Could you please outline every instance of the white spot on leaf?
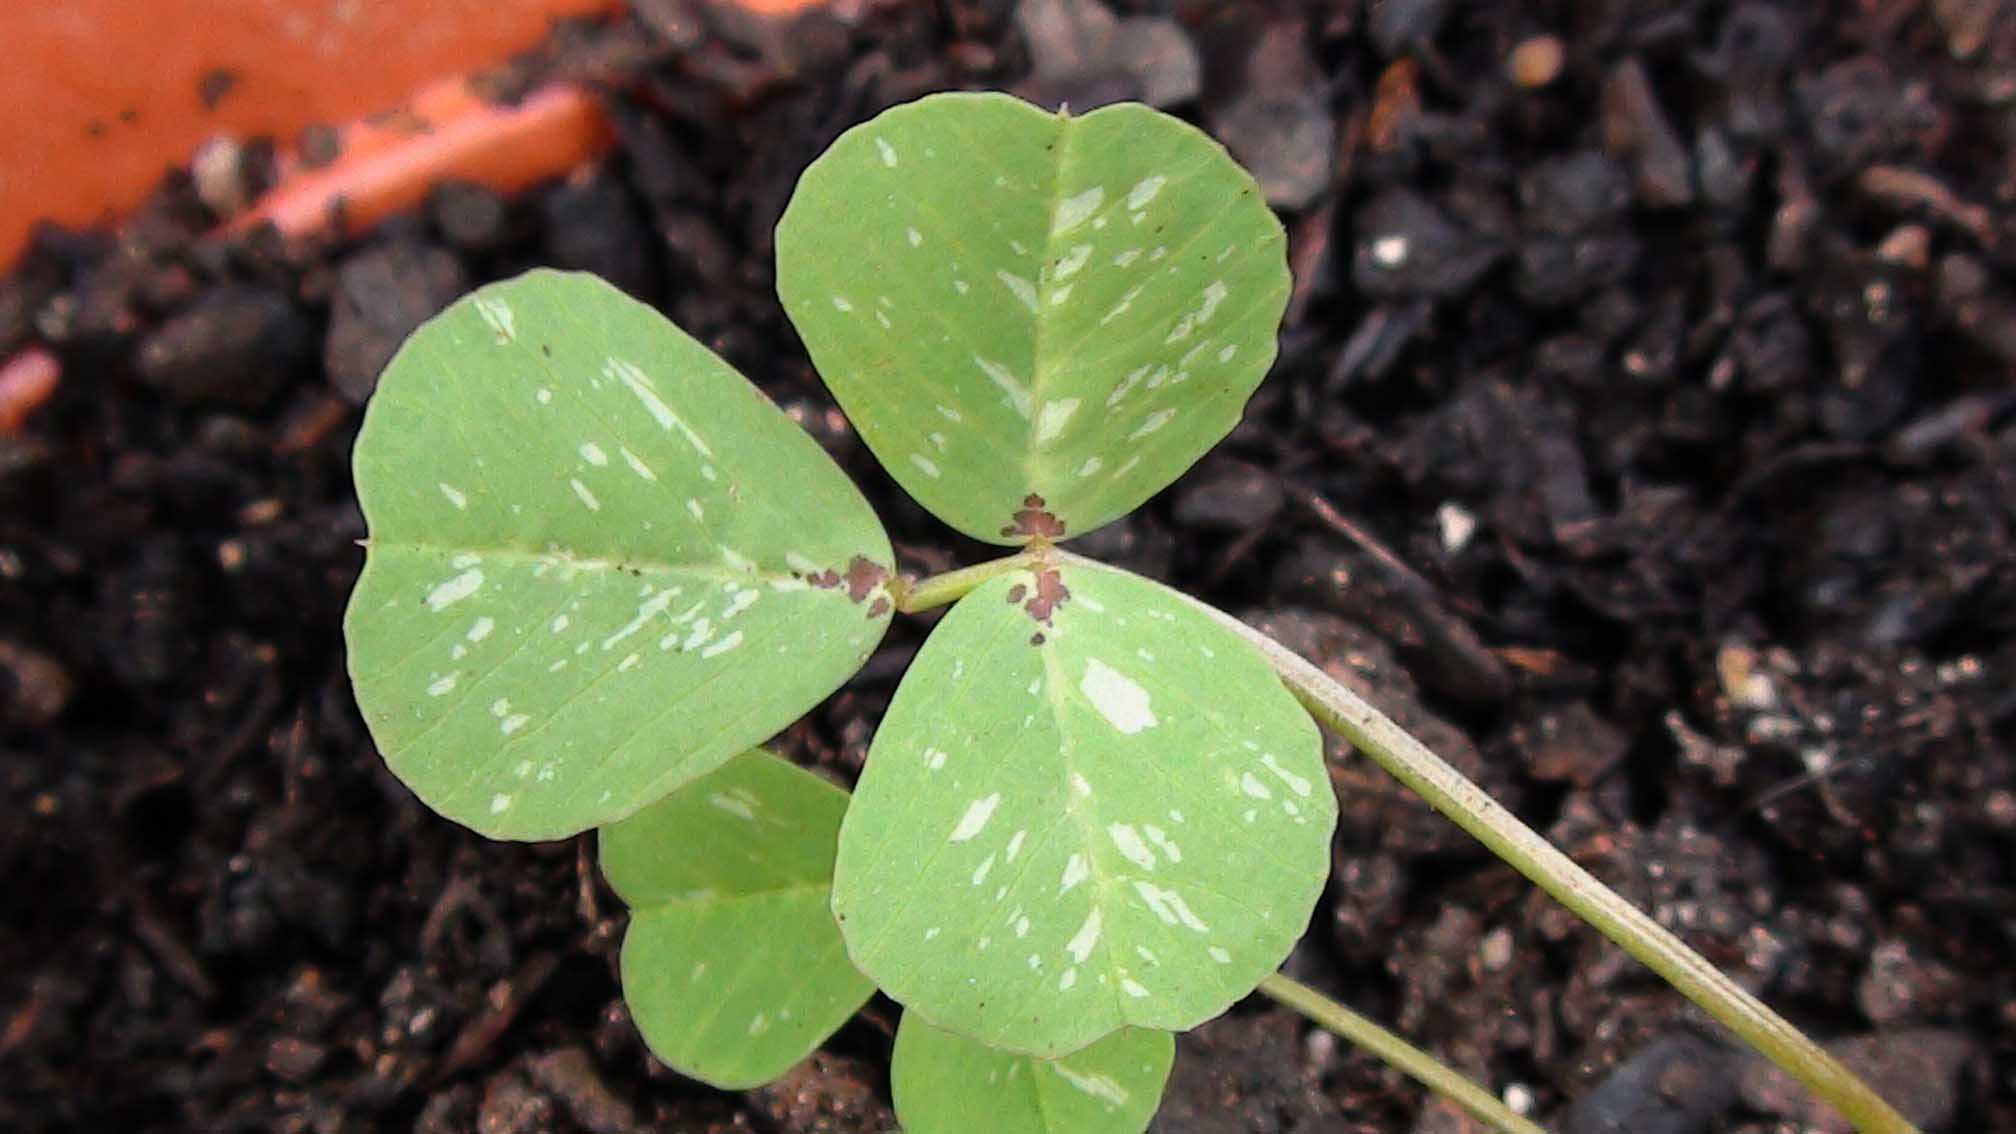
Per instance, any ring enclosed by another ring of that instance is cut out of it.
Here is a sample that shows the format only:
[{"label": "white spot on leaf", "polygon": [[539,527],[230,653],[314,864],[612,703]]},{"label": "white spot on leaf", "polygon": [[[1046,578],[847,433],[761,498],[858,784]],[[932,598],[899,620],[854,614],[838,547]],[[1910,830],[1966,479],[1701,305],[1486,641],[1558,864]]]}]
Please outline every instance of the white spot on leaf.
[{"label": "white spot on leaf", "polygon": [[756,818],[750,797],[730,793],[716,792],[709,795],[709,803],[717,809],[747,821],[752,821]]},{"label": "white spot on leaf", "polygon": [[474,299],[474,304],[481,318],[496,334],[500,343],[515,339],[515,314],[506,301],[493,296],[479,295]]},{"label": "white spot on leaf", "polygon": [[1004,270],[997,270],[994,275],[1011,293],[1019,301],[1031,312],[1038,311],[1038,302],[1035,288],[1029,280]]},{"label": "white spot on leaf", "polygon": [[1312,791],[1312,785],[1309,779],[1289,771],[1281,765],[1272,753],[1262,755],[1261,764],[1279,778],[1298,795],[1305,798],[1309,797]]},{"label": "white spot on leaf", "polygon": [[641,478],[648,481],[656,481],[657,477],[652,469],[635,454],[626,448],[620,448],[621,455],[633,472]]},{"label": "white spot on leaf", "polygon": [[1134,185],[1127,195],[1126,206],[1129,210],[1140,210],[1150,203],[1159,193],[1167,182],[1166,176],[1158,174],[1146,178]]},{"label": "white spot on leaf", "polygon": [[1098,712],[1118,731],[1130,735],[1158,724],[1157,719],[1150,706],[1150,695],[1140,685],[1097,658],[1090,658],[1080,684],[1080,690]]},{"label": "white spot on leaf", "polygon": [[990,820],[1001,800],[1001,793],[997,792],[976,800],[970,804],[949,837],[947,842],[958,843],[969,841],[978,836]]},{"label": "white spot on leaf", "polygon": [[1054,213],[1051,232],[1053,236],[1069,231],[1081,225],[1097,211],[1104,199],[1104,189],[1098,185],[1059,201]]},{"label": "white spot on leaf", "polygon": [[1116,1107],[1125,1104],[1132,1096],[1111,1077],[1100,1073],[1076,1071],[1060,1060],[1045,1064],[1075,1089]]},{"label": "white spot on leaf", "polygon": [[1062,432],[1080,405],[1081,399],[1073,397],[1054,400],[1045,403],[1039,415],[1035,440],[1039,445],[1052,440]]},{"label": "white spot on leaf", "polygon": [[1027,387],[1008,370],[1005,366],[976,354],[973,359],[985,375],[1007,395],[1010,404],[1020,417],[1027,418],[1031,415],[1031,396]]},{"label": "white spot on leaf", "polygon": [[1147,416],[1137,428],[1127,436],[1129,441],[1139,440],[1161,429],[1174,419],[1176,413],[1175,409],[1164,408],[1156,411]]},{"label": "white spot on leaf", "polygon": [[1073,853],[1067,861],[1061,880],[1059,894],[1068,892],[1089,876],[1089,868],[1086,860],[1081,854]]},{"label": "white spot on leaf", "polygon": [[475,594],[484,582],[484,576],[481,570],[472,568],[432,588],[424,601],[431,611],[438,612]]},{"label": "white spot on leaf", "polygon": [[1143,869],[1154,869],[1157,864],[1156,857],[1132,825],[1116,823],[1108,826],[1108,834],[1121,855]]},{"label": "white spot on leaf", "polygon": [[612,358],[605,367],[604,374],[617,379],[632,391],[661,428],[678,431],[701,456],[711,458],[714,454],[701,437],[696,433],[659,397],[651,380],[638,366],[625,360]]},{"label": "white spot on leaf", "polygon": [[1102,912],[1099,907],[1094,906],[1078,930],[1065,946],[1066,951],[1072,958],[1075,963],[1082,964],[1088,959],[1101,934]]},{"label": "white spot on leaf", "polygon": [[701,651],[702,658],[712,658],[736,648],[743,642],[744,636],[742,630],[736,630],[708,646]]}]

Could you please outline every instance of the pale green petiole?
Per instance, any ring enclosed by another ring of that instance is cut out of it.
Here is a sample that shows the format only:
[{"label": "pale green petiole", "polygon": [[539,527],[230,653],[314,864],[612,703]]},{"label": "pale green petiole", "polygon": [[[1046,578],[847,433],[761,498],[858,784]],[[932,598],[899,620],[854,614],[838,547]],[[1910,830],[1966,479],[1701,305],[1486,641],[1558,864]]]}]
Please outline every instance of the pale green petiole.
[{"label": "pale green petiole", "polygon": [[1519,1115],[1490,1092],[1382,1026],[1286,976],[1277,974],[1262,981],[1259,991],[1377,1057],[1459,1106],[1473,1117],[1506,1134],[1547,1134],[1543,1127]]},{"label": "pale green petiole", "polygon": [[992,560],[920,580],[904,580],[893,586],[897,609],[904,613],[915,613],[951,604],[988,580],[1013,571],[1026,569],[1041,561],[1041,555],[1034,551],[1025,551],[1019,554]]}]

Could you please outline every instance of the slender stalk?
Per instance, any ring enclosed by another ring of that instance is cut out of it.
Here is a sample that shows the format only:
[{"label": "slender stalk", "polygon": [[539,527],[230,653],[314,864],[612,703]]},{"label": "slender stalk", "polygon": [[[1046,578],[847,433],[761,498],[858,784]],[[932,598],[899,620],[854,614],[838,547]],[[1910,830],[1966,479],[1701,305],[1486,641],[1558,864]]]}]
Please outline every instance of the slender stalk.
[{"label": "slender stalk", "polygon": [[1276,974],[1260,982],[1259,991],[1388,1063],[1463,1109],[1469,1115],[1506,1134],[1548,1134],[1542,1127],[1518,1114],[1487,1090],[1375,1022],[1285,975]]},{"label": "slender stalk", "polygon": [[[1504,860],[1834,1107],[1864,1134],[1918,1134],[1916,1128],[1842,1064],[1658,923],[1603,884],[1398,725],[1314,665],[1234,617],[1176,590],[1163,588],[1258,649],[1316,720],[1347,740]],[[1058,560],[1088,562],[1067,552],[1053,551]]]},{"label": "slender stalk", "polygon": [[896,607],[902,613],[915,613],[955,602],[984,582],[1012,571],[1026,569],[1043,561],[1044,549],[1033,549],[1013,555],[913,581],[898,589]]}]

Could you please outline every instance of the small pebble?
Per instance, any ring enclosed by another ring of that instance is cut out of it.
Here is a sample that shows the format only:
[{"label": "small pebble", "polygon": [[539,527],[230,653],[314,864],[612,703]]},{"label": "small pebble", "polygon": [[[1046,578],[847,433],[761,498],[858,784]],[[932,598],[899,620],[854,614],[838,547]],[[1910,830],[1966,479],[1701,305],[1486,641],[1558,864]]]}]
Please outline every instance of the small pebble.
[{"label": "small pebble", "polygon": [[1525,40],[1516,45],[1508,57],[1506,65],[1507,74],[1518,86],[1530,90],[1543,88],[1553,83],[1560,75],[1565,62],[1565,50],[1561,41],[1552,35],[1540,35]]}]

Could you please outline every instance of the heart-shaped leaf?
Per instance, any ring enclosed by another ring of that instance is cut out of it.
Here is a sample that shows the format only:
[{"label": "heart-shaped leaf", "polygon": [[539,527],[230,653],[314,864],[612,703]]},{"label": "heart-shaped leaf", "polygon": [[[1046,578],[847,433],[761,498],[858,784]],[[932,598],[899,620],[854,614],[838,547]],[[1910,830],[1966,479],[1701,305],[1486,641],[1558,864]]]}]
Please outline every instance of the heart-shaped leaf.
[{"label": "heart-shaped leaf", "polygon": [[910,1011],[991,1046],[1042,1056],[1067,1054],[1125,1025],[1182,1031],[1220,1013],[1278,967],[1302,932],[1326,877],[1336,809],[1314,725],[1257,653],[1160,586],[1123,572],[1077,562],[1001,576],[976,588],[944,617],[912,663],[876,735],[841,834],[834,904],[854,963]]},{"label": "heart-shaped leaf", "polygon": [[1175,1054],[1170,1033],[1143,1029],[1123,1029],[1082,1050],[1052,1061],[1000,1051],[936,1028],[913,1013],[906,1013],[899,1028],[890,1074],[896,1110],[906,1134],[1141,1134],[1156,1112]]},{"label": "heart-shaped leaf", "polygon": [[1250,178],[1215,142],[1186,123],[1136,103],[1110,106],[1080,117],[1050,114],[1004,94],[942,94],[895,108],[844,135],[806,171],[777,230],[779,292],[819,371],[871,449],[906,490],[941,519],[975,538],[1005,544],[1083,534],[1131,511],[1174,479],[1231,430],[1275,355],[1275,334],[1290,289],[1283,232]]},{"label": "heart-shaped leaf", "polygon": [[779,730],[827,695],[865,660],[887,626],[889,544],[864,500],[823,451],[734,370],[657,314],[590,276],[538,272],[473,293],[418,330],[387,368],[368,410],[355,453],[356,488],[370,528],[367,561],[346,616],[350,671],[360,708],[392,770],[432,808],[492,838],[554,839],[624,817]]},{"label": "heart-shaped leaf", "polygon": [[678,1071],[726,1090],[768,1083],[810,1053],[864,1004],[874,987],[850,966],[829,902],[837,830],[848,804],[846,792],[779,758],[757,749],[744,754],[643,811],[600,832],[600,860],[606,878],[633,911],[620,958],[623,991],[632,1016],[653,1052]]}]

